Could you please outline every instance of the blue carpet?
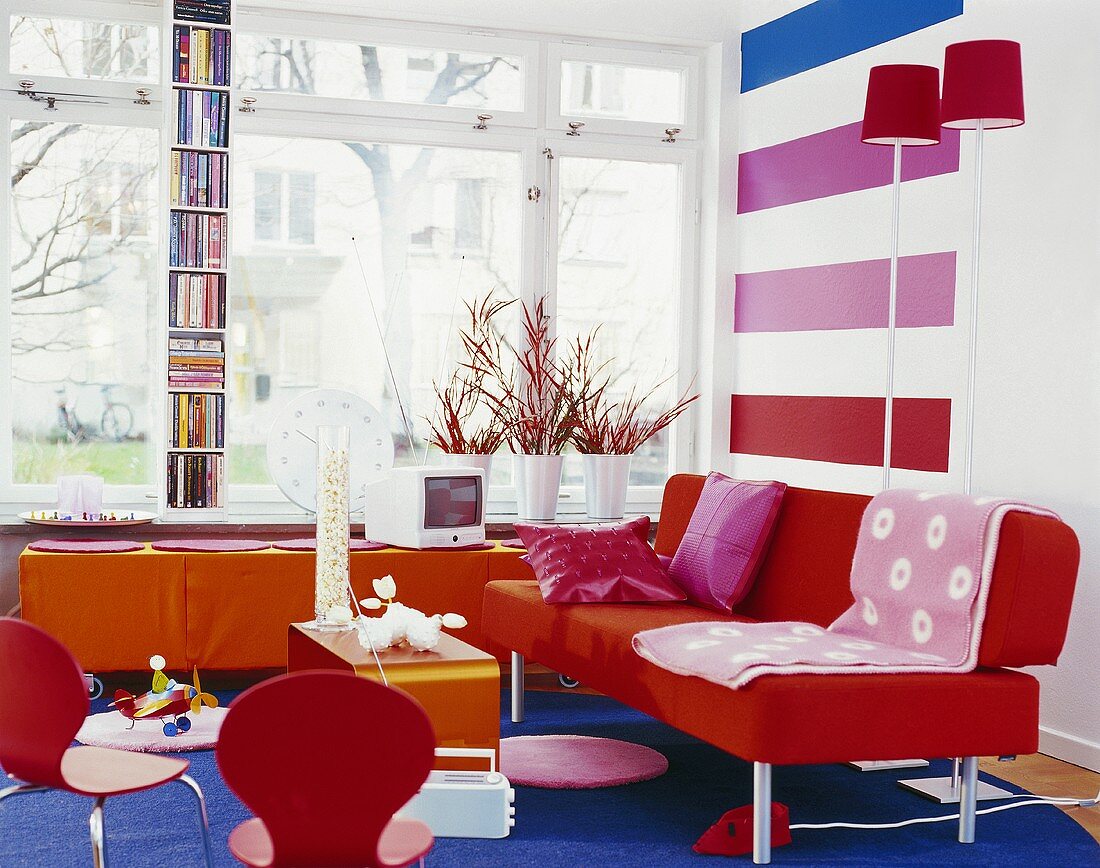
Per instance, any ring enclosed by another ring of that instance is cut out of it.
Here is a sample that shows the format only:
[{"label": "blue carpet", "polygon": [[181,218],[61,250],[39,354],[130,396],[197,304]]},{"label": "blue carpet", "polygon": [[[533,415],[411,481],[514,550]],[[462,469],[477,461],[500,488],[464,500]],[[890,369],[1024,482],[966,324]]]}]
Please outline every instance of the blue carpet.
[{"label": "blue carpet", "polygon": [[[518,788],[517,826],[510,838],[499,841],[440,839],[427,861],[429,866],[660,866],[724,864],[692,853],[690,844],[727,809],[751,801],[751,766],[607,698],[586,695],[530,692],[527,697],[528,723],[516,726],[504,719],[501,734],[571,733],[621,738],[655,747],[670,759],[670,772],[655,781],[587,792]],[[957,844],[955,822],[879,831],[836,830],[795,832],[794,844],[773,851],[775,865],[1025,865],[1100,866],[1100,848],[1079,825],[1052,806],[1036,806],[978,818],[978,842],[970,846]],[[954,813],[898,789],[894,782],[903,772],[858,773],[838,765],[775,768],[774,796],[791,807],[792,822],[852,821],[887,822],[910,817]],[[109,800],[105,817],[112,866],[187,866],[200,864],[200,848],[190,794],[178,783],[147,794]],[[85,866],[91,863],[86,840],[89,800],[59,792],[13,798],[0,805],[0,866]],[[219,779],[212,752],[190,753],[191,773],[208,795],[217,866],[236,865],[226,848],[227,832],[249,815]],[[916,775],[946,773],[946,764],[934,764],[931,771],[917,770]]]}]

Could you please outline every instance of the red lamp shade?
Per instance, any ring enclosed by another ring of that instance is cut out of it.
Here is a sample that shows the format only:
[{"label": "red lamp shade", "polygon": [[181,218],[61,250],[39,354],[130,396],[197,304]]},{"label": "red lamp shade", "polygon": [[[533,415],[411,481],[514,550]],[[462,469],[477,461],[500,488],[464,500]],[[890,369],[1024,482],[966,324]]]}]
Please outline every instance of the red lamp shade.
[{"label": "red lamp shade", "polygon": [[942,126],[960,129],[975,129],[980,119],[985,129],[1019,126],[1024,123],[1024,109],[1020,43],[1007,40],[978,40],[947,45],[945,57],[941,119]]},{"label": "red lamp shade", "polygon": [[863,142],[871,144],[892,145],[899,139],[902,145],[934,145],[940,142],[939,73],[935,67],[920,65],[896,64],[876,66],[870,70],[861,138]]}]

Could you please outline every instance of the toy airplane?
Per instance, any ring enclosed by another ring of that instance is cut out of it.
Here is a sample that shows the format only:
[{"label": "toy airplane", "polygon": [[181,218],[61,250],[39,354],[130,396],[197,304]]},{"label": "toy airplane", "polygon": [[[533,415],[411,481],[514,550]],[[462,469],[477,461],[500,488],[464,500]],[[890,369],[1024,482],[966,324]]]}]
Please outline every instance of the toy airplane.
[{"label": "toy airplane", "polygon": [[202,692],[197,667],[194,671],[194,685],[179,683],[164,674],[165,660],[161,655],[155,655],[150,660],[150,665],[154,672],[151,690],[137,697],[122,688],[116,691],[114,700],[110,705],[117,708],[121,714],[131,720],[130,727],[138,720],[149,719],[165,720],[162,727],[165,736],[174,737],[181,733],[186,733],[191,727],[191,720],[186,716],[188,712],[198,716],[203,706],[214,708],[218,706],[218,700],[214,695]]}]

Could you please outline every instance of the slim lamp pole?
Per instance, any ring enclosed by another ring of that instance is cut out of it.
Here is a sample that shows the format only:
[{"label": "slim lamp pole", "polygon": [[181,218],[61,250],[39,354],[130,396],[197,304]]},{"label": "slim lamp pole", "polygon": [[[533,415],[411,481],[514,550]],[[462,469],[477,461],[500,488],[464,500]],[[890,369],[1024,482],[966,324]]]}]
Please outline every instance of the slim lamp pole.
[{"label": "slim lamp pole", "polygon": [[883,491],[890,488],[894,379],[896,311],[898,280],[898,266],[902,145],[900,138],[895,138],[893,145],[893,200],[889,287],[887,347],[887,381],[884,428],[883,479]]},{"label": "slim lamp pole", "polygon": [[977,118],[975,130],[975,175],[971,282],[970,317],[970,334],[967,391],[967,417],[965,433],[964,470],[964,493],[970,494],[972,490],[972,468],[973,464],[975,381],[976,376],[978,299],[979,279],[982,168],[984,121]]}]

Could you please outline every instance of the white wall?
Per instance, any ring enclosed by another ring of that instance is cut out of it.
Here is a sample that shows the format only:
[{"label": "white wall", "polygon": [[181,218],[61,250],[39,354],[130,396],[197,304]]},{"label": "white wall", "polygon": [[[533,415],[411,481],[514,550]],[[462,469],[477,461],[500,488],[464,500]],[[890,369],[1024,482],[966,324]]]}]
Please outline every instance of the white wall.
[{"label": "white wall", "polygon": [[[976,493],[1015,495],[1058,510],[1082,539],[1083,559],[1068,640],[1059,666],[1034,670],[1042,685],[1042,750],[1100,770],[1100,687],[1095,671],[1095,637],[1100,626],[1100,310],[1100,175],[1095,144],[1100,134],[1100,8],[1084,0],[1036,3],[1025,0],[967,0],[962,16],[740,96],[737,150],[744,152],[861,119],[868,68],[878,63],[909,62],[942,66],[944,45],[969,38],[1009,38],[1022,43],[1027,122],[1023,127],[986,133],[973,489]],[[953,398],[950,470],[947,474],[895,471],[892,484],[961,490],[965,424],[974,135],[963,133],[960,171],[903,185],[901,254],[959,250],[954,327],[909,329],[898,332],[896,394]],[[740,215],[736,222],[737,272],[885,257],[889,252],[890,188],[880,188]],[[885,370],[884,330],[731,335],[727,317],[716,328],[731,348],[734,391],[752,394],[883,395]],[[747,478],[774,477],[796,484],[863,492],[878,490],[881,470],[810,461],[729,454],[719,439],[712,452],[714,466]],[[803,4],[765,0],[745,5],[741,28],[749,29]],[[719,275],[719,292],[732,292],[732,275]],[[732,159],[731,149],[723,145],[723,159]]]}]

